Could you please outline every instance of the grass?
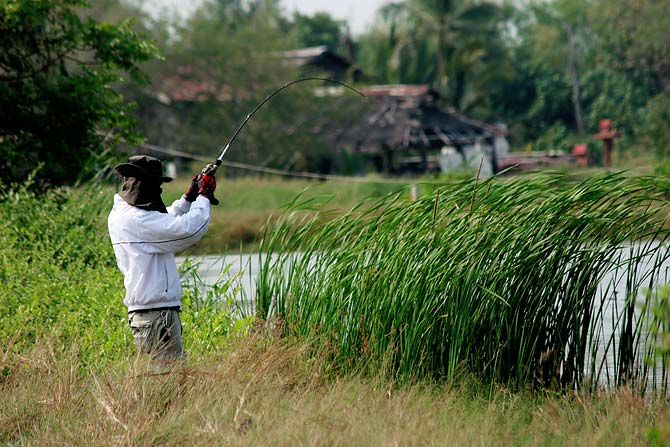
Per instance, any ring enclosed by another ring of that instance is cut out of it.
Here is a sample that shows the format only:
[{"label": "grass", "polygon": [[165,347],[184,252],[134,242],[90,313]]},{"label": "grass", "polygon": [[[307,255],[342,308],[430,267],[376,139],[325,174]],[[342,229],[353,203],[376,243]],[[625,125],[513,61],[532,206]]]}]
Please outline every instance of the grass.
[{"label": "grass", "polygon": [[[123,286],[105,229],[113,189],[90,186],[80,189],[57,189],[39,197],[24,189],[3,189],[0,193],[0,280],[0,424],[0,445],[431,445],[670,445],[670,408],[665,398],[644,397],[624,386],[608,392],[590,390],[552,392],[526,387],[513,388],[489,383],[461,368],[451,378],[398,380],[390,363],[380,368],[347,368],[333,361],[332,352],[320,337],[276,337],[261,321],[235,319],[233,302],[239,291],[235,280],[223,280],[207,292],[198,287],[198,276],[187,264],[183,269],[184,295],[182,316],[188,360],[172,370],[157,371],[142,358],[133,357],[134,348],[122,302]],[[427,198],[412,205],[432,218],[436,203]],[[296,215],[309,221],[320,218],[311,211]],[[468,206],[473,203],[471,188],[463,197]],[[327,208],[335,218],[342,212]]]},{"label": "grass", "polygon": [[183,445],[344,446],[391,445],[509,445],[520,446],[555,445],[616,446],[669,445],[670,408],[662,401],[646,401],[625,389],[609,394],[570,393],[553,395],[534,392],[509,392],[503,388],[485,389],[465,376],[456,383],[433,384],[428,382],[399,386],[383,377],[350,375],[333,378],[307,344],[266,340],[262,335],[230,340],[224,352],[192,359],[185,365],[163,373],[154,373],[140,361],[118,362],[99,369],[72,370],[78,361],[76,351],[61,353],[47,339],[31,351],[4,359],[12,372],[0,380],[0,445]]},{"label": "grass", "polygon": [[[393,193],[399,193],[403,199],[410,199],[410,186],[417,184],[420,196],[428,196],[441,185],[453,184],[457,179],[462,179],[464,174],[437,177],[407,178],[391,180],[372,177],[366,177],[364,182],[323,181],[281,178],[277,177],[251,177],[229,178],[219,175],[216,194],[221,200],[220,206],[212,207],[212,229],[199,244],[186,253],[191,254],[254,252],[259,249],[264,226],[268,221],[277,217],[279,209],[293,201],[298,194],[302,194],[303,199],[313,198],[327,203],[327,209],[337,214],[341,214],[363,201]],[[183,174],[173,182],[163,185],[164,193],[164,201],[168,204],[182,195],[189,185],[190,174]],[[607,172],[601,168],[578,170],[565,175],[565,182],[575,183],[594,176],[602,175]],[[627,175],[649,174],[649,168],[640,169],[634,168]],[[667,181],[662,180],[662,187],[669,191]]]},{"label": "grass", "polygon": [[[215,194],[221,201],[220,205],[212,208],[212,227],[216,230],[208,232],[203,241],[188,253],[197,253],[252,252],[257,250],[264,224],[284,205],[290,202],[302,191],[306,197],[328,197],[330,210],[344,210],[371,196],[379,196],[394,192],[406,190],[409,183],[386,183],[380,179],[376,183],[374,178],[369,183],[327,182],[260,177],[229,179],[219,176],[217,190]],[[177,198],[187,189],[189,182],[187,174],[179,179],[164,185],[164,199],[167,204]]]},{"label": "grass", "polygon": [[[60,351],[76,345],[82,368],[90,362],[101,364],[125,356],[132,348],[132,337],[127,327],[127,311],[122,303],[124,295],[123,278],[117,266],[107,231],[107,215],[111,207],[111,189],[93,186],[85,189],[55,189],[40,197],[26,190],[4,191],[0,199],[0,232],[3,242],[0,248],[0,276],[3,286],[0,290],[0,344],[5,352],[23,352],[30,349],[41,339],[52,338]],[[213,297],[199,299],[193,288],[186,288],[183,298],[184,329],[192,334],[187,348],[194,352],[210,352],[233,328],[230,312],[224,305],[235,292],[235,283],[222,281],[217,290],[217,305],[213,304]],[[185,282],[194,275],[186,271]]]},{"label": "grass", "polygon": [[[330,219],[301,215],[302,208],[319,209],[312,199],[298,200],[265,235],[261,249],[264,260],[259,279],[258,307],[262,315],[279,320],[286,335],[322,337],[336,364],[353,367],[385,368],[401,379],[425,377],[454,379],[464,368],[484,381],[518,388],[531,385],[592,388],[633,384],[645,389],[650,368],[646,360],[652,353],[656,340],[643,321],[649,316],[654,294],[644,295],[640,310],[637,301],[643,287],[654,288],[660,279],[661,267],[670,257],[665,241],[669,235],[659,203],[666,200],[652,179],[610,174],[575,182],[564,176],[534,175],[502,182],[496,180],[460,182],[436,189],[433,194],[411,203],[391,195]],[[652,385],[667,388],[667,364]],[[620,279],[625,283],[625,297],[616,299],[614,285]],[[598,286],[609,274],[617,274],[604,290]],[[642,265],[649,260],[653,263],[648,273],[642,274]]]}]

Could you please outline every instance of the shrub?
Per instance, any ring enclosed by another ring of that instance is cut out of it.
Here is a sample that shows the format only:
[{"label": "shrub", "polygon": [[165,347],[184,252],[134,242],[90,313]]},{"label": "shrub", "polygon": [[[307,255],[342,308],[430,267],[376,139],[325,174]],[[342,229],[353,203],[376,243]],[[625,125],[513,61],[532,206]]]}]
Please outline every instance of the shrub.
[{"label": "shrub", "polygon": [[0,339],[3,345],[21,351],[44,338],[55,336],[63,349],[69,349],[71,345],[78,345],[84,357],[108,358],[128,349],[129,338],[124,329],[125,311],[119,304],[122,299],[123,284],[106,231],[105,215],[110,206],[110,191],[93,187],[83,190],[53,189],[41,197],[26,189],[3,190],[0,202],[0,230],[4,241],[0,249],[0,273],[4,286],[0,292],[0,301],[5,309],[0,314]]}]

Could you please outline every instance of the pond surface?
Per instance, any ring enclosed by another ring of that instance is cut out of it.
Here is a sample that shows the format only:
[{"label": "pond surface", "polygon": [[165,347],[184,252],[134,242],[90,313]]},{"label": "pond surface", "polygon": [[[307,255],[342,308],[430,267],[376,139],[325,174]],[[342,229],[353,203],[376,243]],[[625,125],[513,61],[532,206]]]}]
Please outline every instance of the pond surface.
[{"label": "pond surface", "polygon": [[[615,329],[628,296],[635,294],[637,301],[643,301],[648,290],[654,290],[660,285],[670,284],[670,260],[666,254],[642,257],[636,272],[627,271],[625,261],[631,256],[639,256],[640,244],[621,248],[621,262],[604,276],[599,284],[596,302],[603,302],[603,307],[594,320],[600,327],[596,336],[600,341],[596,356],[595,372],[605,381],[617,368],[618,330]],[[235,294],[237,303],[246,315],[253,313],[253,298],[256,292],[256,276],[260,269],[260,258],[258,253],[230,255],[212,255],[189,257],[187,261],[196,266],[199,279],[199,287],[205,288],[224,281],[238,288]],[[655,366],[650,369],[650,384],[655,387],[670,380],[667,369],[658,360]],[[631,283],[641,285],[638,291],[630,291]],[[639,360],[640,364],[647,361],[641,348]],[[187,258],[177,257],[177,265],[182,265]],[[636,305],[636,314],[640,313],[641,303]]]}]

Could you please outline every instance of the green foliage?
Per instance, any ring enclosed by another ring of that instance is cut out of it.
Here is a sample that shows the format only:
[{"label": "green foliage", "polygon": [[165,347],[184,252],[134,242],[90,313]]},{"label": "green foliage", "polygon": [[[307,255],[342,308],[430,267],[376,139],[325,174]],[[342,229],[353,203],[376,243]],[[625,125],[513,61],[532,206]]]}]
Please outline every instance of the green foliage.
[{"label": "green foliage", "polygon": [[545,133],[532,143],[532,147],[534,150],[547,151],[558,150],[570,153],[572,146],[570,140],[572,136],[570,131],[563,125],[559,123],[560,124],[555,124],[547,129]]},{"label": "green foliage", "polygon": [[[650,329],[657,341],[653,354],[648,360],[650,364],[656,364],[658,358],[666,368],[670,362],[670,285],[666,284],[658,287],[655,291],[651,291],[654,297],[652,303],[652,314],[650,317]],[[665,447],[670,446],[670,427],[666,424],[662,425],[654,426],[648,430],[648,435],[649,445],[656,447]]]},{"label": "green foliage", "polygon": [[3,310],[0,316],[0,344],[17,352],[22,352],[50,337],[56,337],[58,349],[67,350],[75,346],[84,361],[95,359],[107,360],[130,348],[129,343],[132,338],[125,328],[125,312],[120,303],[123,298],[123,285],[106,232],[103,215],[108,207],[109,192],[94,188],[83,190],[54,189],[39,197],[24,188],[11,190],[4,188],[0,202],[0,232],[3,242],[0,252],[0,276],[4,285],[0,293]]},{"label": "green foliage", "polygon": [[596,166],[602,165],[604,156],[602,145],[601,141],[593,140],[588,136],[582,135],[570,130],[561,123],[556,123],[548,128],[536,139],[528,144],[529,150],[547,152],[560,151],[567,154],[571,154],[573,149],[576,144],[586,144],[588,153],[589,164]]},{"label": "green foliage", "polygon": [[[297,42],[298,24],[286,20],[280,13],[279,1],[229,1],[206,1],[188,21],[165,52],[167,63],[147,70],[157,80],[153,97],[140,96],[138,114],[144,118],[143,131],[152,143],[217,157],[221,148],[253,108],[274,90],[302,75],[296,66],[284,63],[281,52],[303,44]],[[315,97],[313,89],[323,84],[314,81],[296,85],[276,96],[254,115],[227,154],[233,160],[275,168],[332,173],[339,161],[330,144],[337,132],[354,122],[361,106],[359,98],[346,94],[342,97]],[[201,89],[199,96],[178,99],[167,105],[155,99],[160,95],[172,97],[178,92]],[[312,24],[311,19],[320,21],[323,17],[302,18]]]},{"label": "green foliage", "polygon": [[[476,86],[486,90],[489,83],[497,80],[502,68],[504,51],[498,39],[500,34],[496,28],[496,20],[499,15],[499,8],[489,2],[444,2],[428,0],[410,0],[385,6],[380,13],[382,26],[386,26],[386,33],[376,30],[362,40],[361,65],[364,71],[381,74],[383,82],[404,83],[426,83],[435,86],[449,104],[458,108],[474,105],[482,100]],[[489,70],[497,65],[497,71]]]},{"label": "green foliage", "polygon": [[[654,204],[663,199],[649,179],[631,179],[618,175],[590,178],[577,184],[559,175],[526,177],[503,182],[494,178],[478,182],[466,181],[445,186],[411,204],[394,195],[366,203],[333,220],[307,219],[297,211],[304,207],[314,207],[313,201],[298,202],[263,238],[257,309],[260,315],[280,321],[286,335],[321,336],[336,364],[345,368],[362,367],[374,371],[385,368],[395,377],[409,379],[423,376],[455,378],[466,369],[486,381],[522,387],[530,384],[596,387],[601,380],[615,386],[632,381],[642,384],[649,370],[641,365],[653,334],[640,330],[645,315],[637,312],[632,300],[615,303],[613,284],[621,278],[631,296],[669,260],[670,254],[664,247],[670,232],[658,226],[662,217]],[[605,369],[606,353],[618,359]],[[654,268],[643,274],[640,269],[649,261]],[[296,230],[295,219],[302,223]]]},{"label": "green foliage", "polygon": [[293,17],[292,27],[294,30],[298,43],[301,47],[311,47],[324,45],[333,51],[338,50],[341,45],[345,26],[344,22],[333,19],[328,13],[318,12],[311,16],[304,15],[296,12]]},{"label": "green foliage", "polygon": [[[124,73],[137,82],[146,82],[147,78],[139,69],[138,63],[158,57],[157,49],[153,44],[140,38],[131,30],[131,20],[126,20],[116,25],[96,22],[91,18],[82,18],[81,8],[87,7],[87,2],[80,0],[6,0],[0,3],[0,39],[3,43],[0,55],[0,180],[7,182],[22,181],[40,163],[44,164],[38,175],[38,182],[57,185],[72,183],[79,178],[81,169],[87,160],[104,151],[105,144],[124,138],[130,142],[138,142],[130,107],[112,87]],[[114,131],[109,140],[97,133]]]},{"label": "green foliage", "polygon": [[[667,2],[624,0],[623,6],[603,0],[590,1],[566,0],[497,3],[461,1],[403,0],[381,7],[376,24],[354,41],[356,70],[361,66],[364,83],[429,83],[441,93],[443,102],[489,122],[505,122],[511,131],[511,144],[518,149],[539,141],[548,151],[568,147],[573,134],[582,132],[581,142],[597,132],[598,121],[609,117],[624,136],[617,140],[616,149],[632,153],[651,149],[663,156],[665,149],[663,97],[670,87],[664,31],[667,27]],[[252,107],[266,94],[302,73],[284,62],[280,52],[302,46],[325,44],[344,52],[339,42],[345,31],[342,24],[326,14],[284,16],[279,0],[210,0],[202,3],[190,19],[177,25],[150,25],[165,51],[167,64],[152,64],[145,68],[155,82],[150,93],[122,89],[138,101],[142,130],[152,143],[212,156],[217,151]],[[360,116],[356,106],[329,98],[314,99],[312,84],[276,99],[252,121],[229,152],[231,159],[272,167],[327,172],[359,172],[366,164],[337,154],[337,130],[346,128]],[[6,150],[18,157],[21,153],[15,140],[5,140]],[[202,89],[198,98],[179,99],[179,92]],[[104,4],[116,11],[117,0],[105,0]],[[577,124],[577,109],[583,121],[583,133]],[[165,30],[172,27],[175,32],[169,36]]]},{"label": "green foliage", "polygon": [[654,150],[660,158],[667,160],[670,155],[670,92],[660,94],[650,99],[645,109],[643,128],[641,133],[648,147]]},{"label": "green foliage", "polygon": [[[658,117],[658,130],[663,122],[662,102],[653,110],[647,113],[647,102],[653,97],[668,89],[667,51],[661,42],[667,14],[662,13],[668,6],[654,1],[624,2],[626,6],[605,1],[585,2],[570,0],[553,0],[549,2],[531,2],[524,7],[513,7],[509,4],[503,9],[505,16],[499,23],[500,27],[510,26],[504,34],[502,56],[505,66],[499,61],[484,61],[506,76],[498,76],[492,88],[485,88],[477,81],[476,88],[483,89],[482,98],[472,110],[484,119],[504,121],[511,130],[510,140],[513,146],[520,148],[534,141],[545,143],[556,140],[563,147],[570,139],[568,135],[578,132],[574,91],[576,85],[579,89],[579,103],[584,124],[584,139],[594,134],[601,119],[610,118],[623,136],[617,142],[617,149],[630,150],[641,144],[648,149],[653,148],[658,136],[644,137],[649,133],[642,128],[648,116]],[[572,56],[576,65],[573,71],[569,69]],[[559,128],[566,137],[556,138]],[[570,45],[570,35],[574,40],[574,49]],[[558,146],[544,149],[556,150]]]},{"label": "green foliage", "polygon": [[183,287],[182,305],[184,310],[182,314],[182,322],[185,334],[188,334],[185,345],[188,352],[195,355],[204,355],[219,351],[223,348],[224,342],[231,334],[243,335],[248,333],[253,317],[248,316],[248,311],[242,307],[238,300],[242,296],[240,278],[229,275],[230,265],[222,265],[217,281],[213,284],[206,284],[201,278],[198,273],[199,264],[188,257],[180,267]]},{"label": "green foliage", "polygon": [[662,358],[665,358],[666,362],[670,361],[670,285],[665,285],[657,288],[657,290],[653,291],[654,299],[652,307],[653,317],[651,324],[651,330],[659,337],[659,342],[656,348],[656,354]]},{"label": "green foliage", "polygon": [[606,0],[598,0],[593,3],[589,16],[594,28],[598,34],[601,49],[606,56],[606,61],[619,72],[623,74],[637,85],[646,88],[648,97],[661,92],[670,92],[670,48],[667,44],[667,31],[670,27],[670,3],[656,0],[621,0],[615,4]]}]

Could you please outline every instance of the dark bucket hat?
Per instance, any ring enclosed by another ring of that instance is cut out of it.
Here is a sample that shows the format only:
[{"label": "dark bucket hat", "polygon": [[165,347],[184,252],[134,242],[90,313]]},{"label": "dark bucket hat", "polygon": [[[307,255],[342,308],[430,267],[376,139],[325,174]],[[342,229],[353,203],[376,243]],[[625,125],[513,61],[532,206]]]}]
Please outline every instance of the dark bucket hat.
[{"label": "dark bucket hat", "polygon": [[123,163],[118,165],[114,168],[117,173],[124,177],[133,177],[150,180],[153,180],[165,183],[173,180],[171,177],[163,176],[163,169],[162,162],[157,158],[145,155],[136,155],[130,157],[127,163]]}]

